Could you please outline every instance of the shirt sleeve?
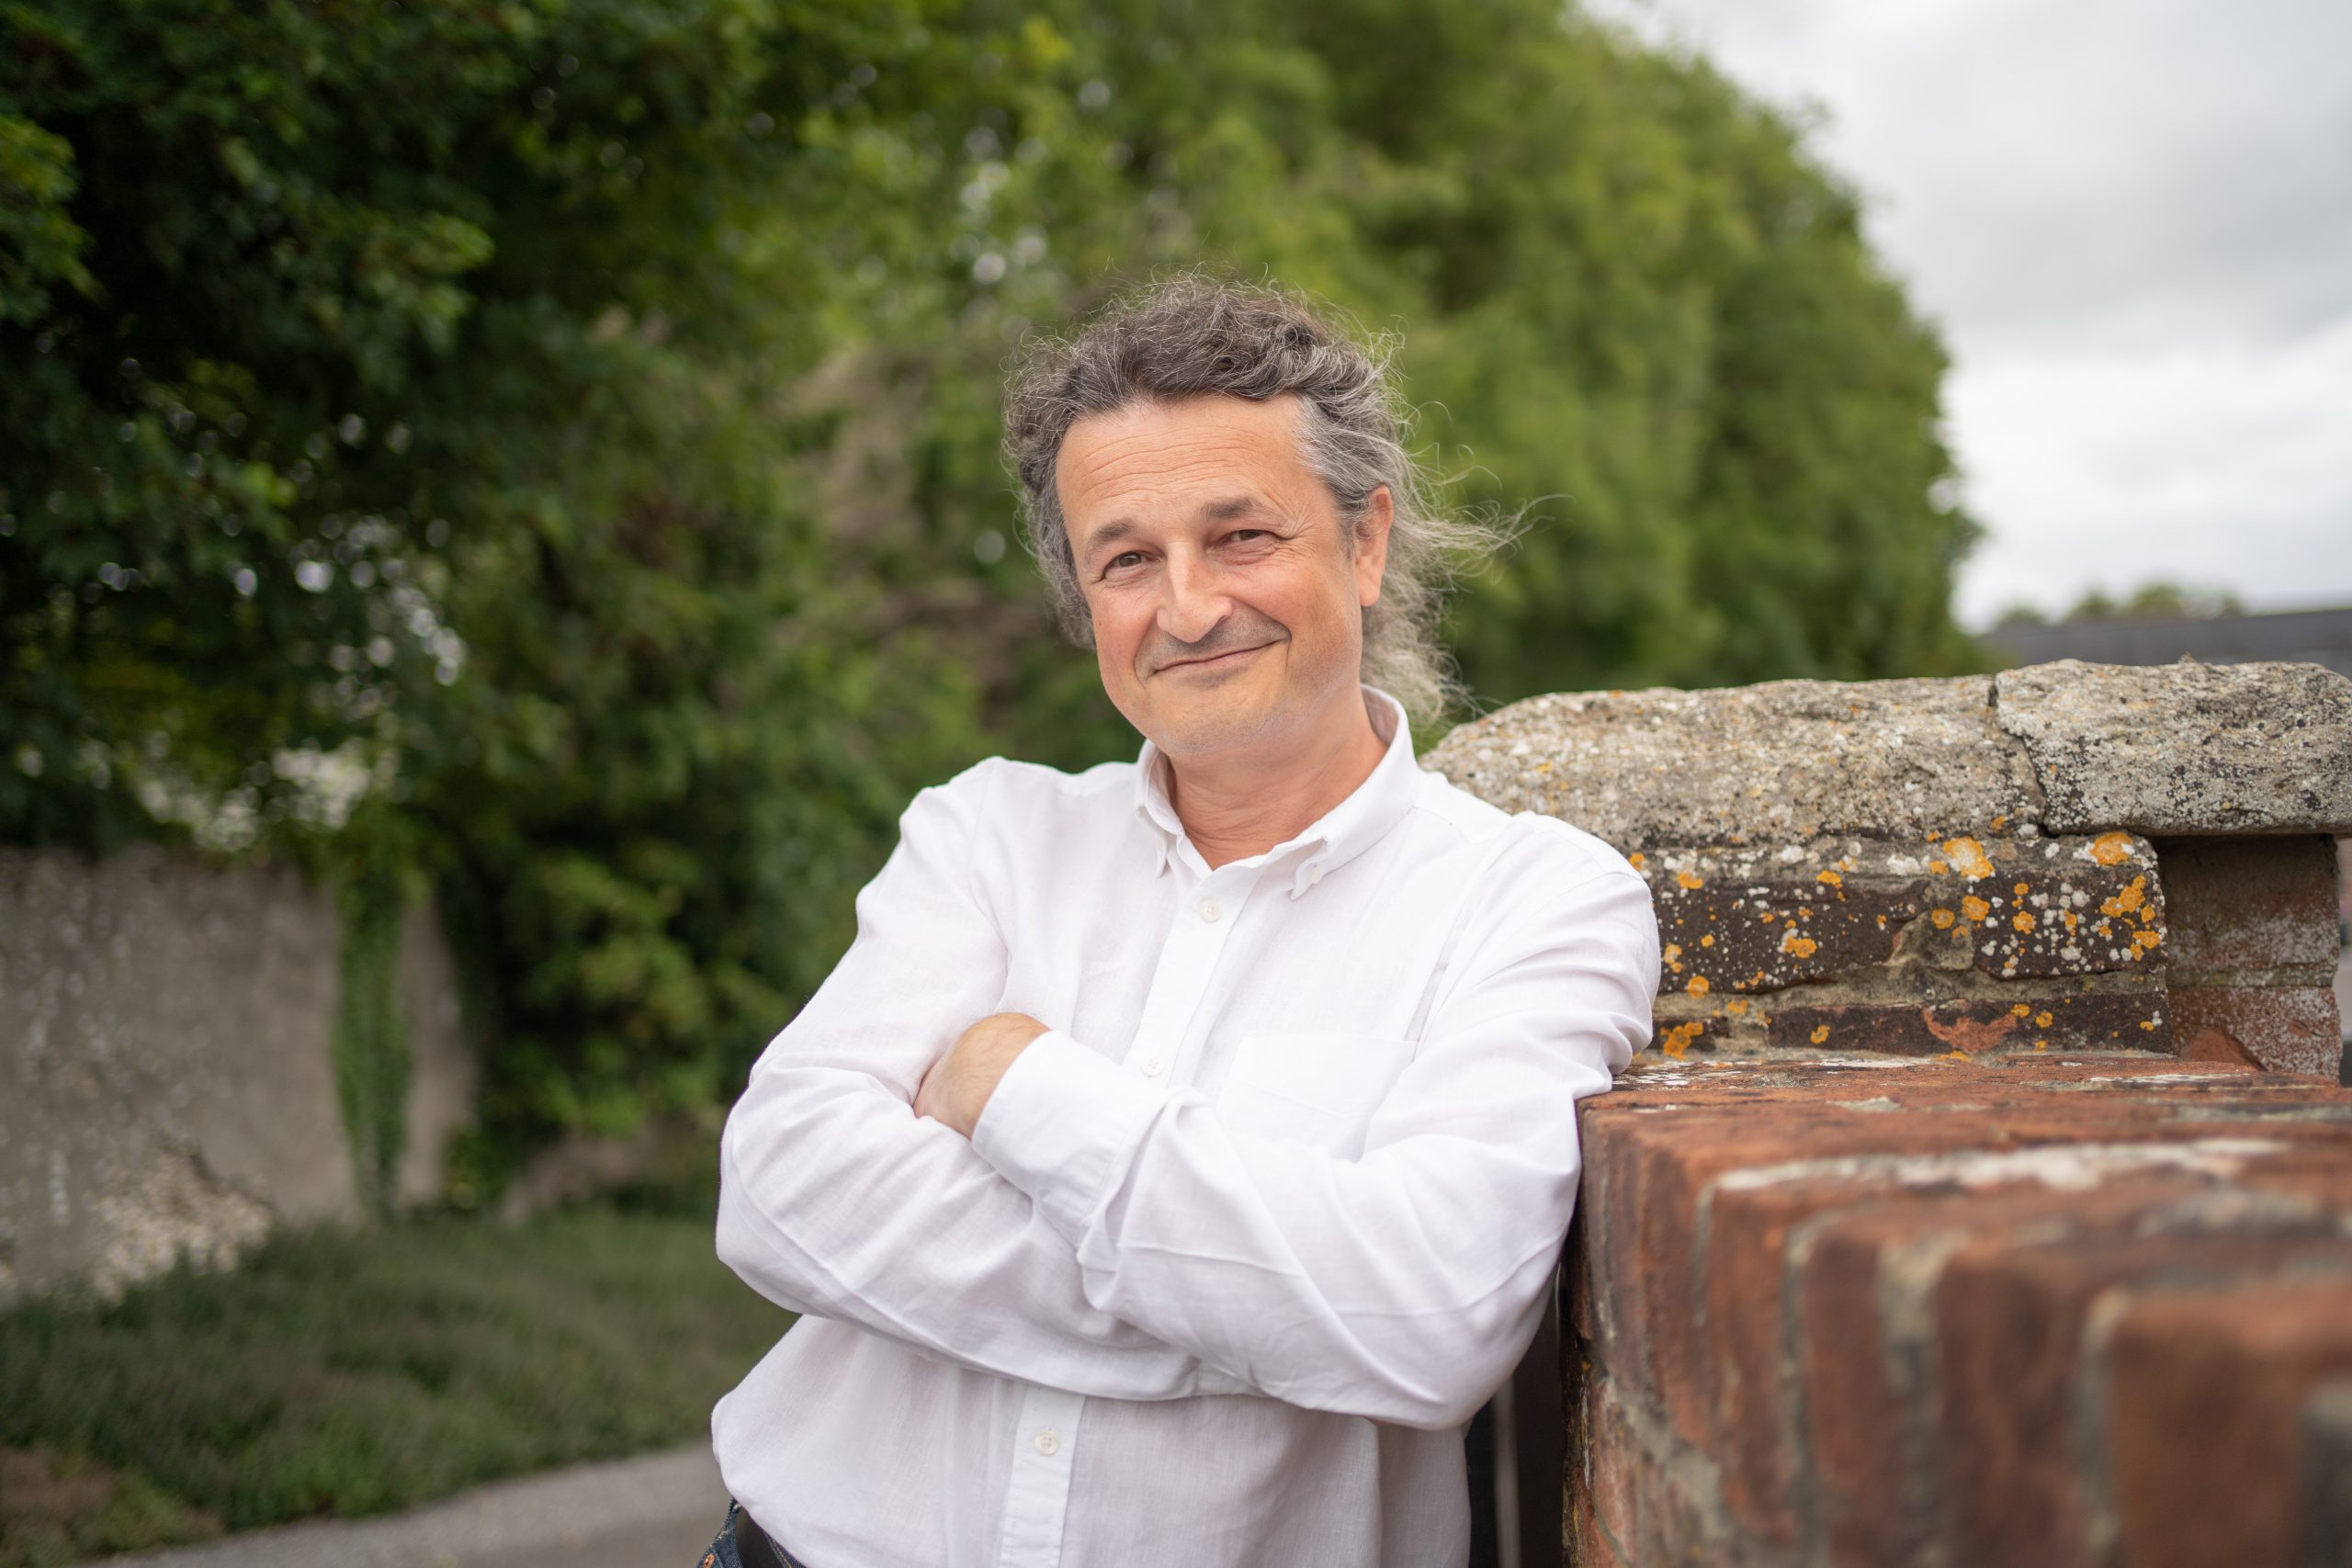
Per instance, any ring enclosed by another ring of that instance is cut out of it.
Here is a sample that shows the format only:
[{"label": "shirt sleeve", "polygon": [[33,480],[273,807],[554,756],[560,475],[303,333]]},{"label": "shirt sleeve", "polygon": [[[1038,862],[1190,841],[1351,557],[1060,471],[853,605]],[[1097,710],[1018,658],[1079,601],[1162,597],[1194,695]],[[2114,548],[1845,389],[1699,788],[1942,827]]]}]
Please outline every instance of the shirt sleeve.
[{"label": "shirt sleeve", "polygon": [[1619,865],[1520,913],[1485,918],[1458,950],[1466,956],[1432,1010],[1412,1060],[1373,1115],[1360,1158],[1230,1125],[1197,1089],[1157,1090],[1067,1034],[1042,1035],[1010,1066],[975,1127],[974,1145],[1074,1246],[1089,1302],[1297,1404],[1440,1430],[1464,1422],[1509,1375],[1532,1339],[1571,1215],[1580,1168],[1575,1101],[1601,1091],[1649,1037],[1659,942],[1648,888],[1634,872]]},{"label": "shirt sleeve", "polygon": [[984,802],[992,764],[985,761],[945,785],[922,791],[902,816],[900,843],[856,900],[857,933],[849,952],[802,1010],[762,1053],[721,1133],[717,1253],[755,1291],[790,1310],[859,1325],[934,1359],[1080,1394],[1145,1401],[1247,1388],[1089,1300],[1069,1242],[1044,1219],[1032,1198],[1000,1174],[952,1129],[910,1109],[922,1075],[968,1025],[996,1010],[1008,970],[1002,936],[969,878],[971,827]]}]

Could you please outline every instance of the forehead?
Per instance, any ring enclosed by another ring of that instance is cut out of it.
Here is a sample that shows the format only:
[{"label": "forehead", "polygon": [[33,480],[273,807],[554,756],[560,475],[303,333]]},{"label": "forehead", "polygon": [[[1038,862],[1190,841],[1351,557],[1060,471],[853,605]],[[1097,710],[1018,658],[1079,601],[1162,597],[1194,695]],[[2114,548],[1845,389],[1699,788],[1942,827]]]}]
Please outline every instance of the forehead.
[{"label": "forehead", "polygon": [[1238,491],[1253,491],[1270,501],[1295,504],[1321,488],[1301,456],[1296,436],[1302,404],[1295,393],[1261,401],[1218,393],[1171,401],[1140,401],[1109,413],[1087,415],[1073,423],[1064,437],[1056,463],[1056,491],[1074,542],[1098,523],[1116,517],[1138,518],[1173,509],[1188,513],[1212,492],[1221,498]]}]

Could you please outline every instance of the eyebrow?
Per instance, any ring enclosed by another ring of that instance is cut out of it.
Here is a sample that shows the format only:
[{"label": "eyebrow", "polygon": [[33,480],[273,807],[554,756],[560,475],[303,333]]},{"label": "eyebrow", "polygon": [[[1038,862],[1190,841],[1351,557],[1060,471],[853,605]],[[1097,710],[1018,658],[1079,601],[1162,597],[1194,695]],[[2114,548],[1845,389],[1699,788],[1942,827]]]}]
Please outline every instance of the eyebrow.
[{"label": "eyebrow", "polygon": [[[1247,493],[1213,500],[1201,509],[1200,516],[1206,522],[1216,523],[1261,513],[1264,509],[1260,498]],[[1101,557],[1105,547],[1137,535],[1142,531],[1140,524],[1131,517],[1119,517],[1107,522],[1094,531],[1087,541],[1085,558],[1090,563]]]}]

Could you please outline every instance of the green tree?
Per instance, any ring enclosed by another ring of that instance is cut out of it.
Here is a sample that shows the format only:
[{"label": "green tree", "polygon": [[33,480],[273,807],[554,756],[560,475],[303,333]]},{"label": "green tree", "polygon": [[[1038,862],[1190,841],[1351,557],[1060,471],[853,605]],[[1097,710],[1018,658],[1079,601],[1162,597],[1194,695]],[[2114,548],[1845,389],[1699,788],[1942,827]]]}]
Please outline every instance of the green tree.
[{"label": "green tree", "polygon": [[1013,532],[995,410],[1005,355],[1157,267],[1206,264],[1313,289],[1375,332],[1396,329],[1425,442],[1462,504],[1538,505],[1525,544],[1471,586],[1453,627],[1471,683],[1488,699],[1581,685],[1928,672],[1969,659],[1944,601],[1969,536],[1935,431],[1941,352],[1861,243],[1852,194],[1809,156],[1798,130],[1707,69],[1535,0],[1436,9],[1380,0],[1270,6],[747,0],[0,1],[0,838],[98,849],[152,833],[230,853],[288,855],[380,901],[429,878],[458,936],[489,1044],[491,1125],[521,1137],[718,1100],[831,964],[908,794],[993,749],[1073,765],[1133,750],[1085,655],[1057,644]]}]

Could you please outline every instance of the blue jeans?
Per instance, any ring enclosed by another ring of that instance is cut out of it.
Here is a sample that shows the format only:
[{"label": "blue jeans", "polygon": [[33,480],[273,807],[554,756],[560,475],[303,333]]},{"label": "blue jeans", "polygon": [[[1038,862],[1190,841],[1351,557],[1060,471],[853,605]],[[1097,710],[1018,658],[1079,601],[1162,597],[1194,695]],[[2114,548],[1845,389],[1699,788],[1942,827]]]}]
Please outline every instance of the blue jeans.
[{"label": "blue jeans", "polygon": [[[731,1499],[723,1527],[700,1562],[700,1568],[775,1568],[767,1562],[747,1563],[738,1549],[737,1526],[741,1514],[741,1505]],[[775,1562],[783,1568],[806,1568],[779,1545],[771,1541]]]}]

